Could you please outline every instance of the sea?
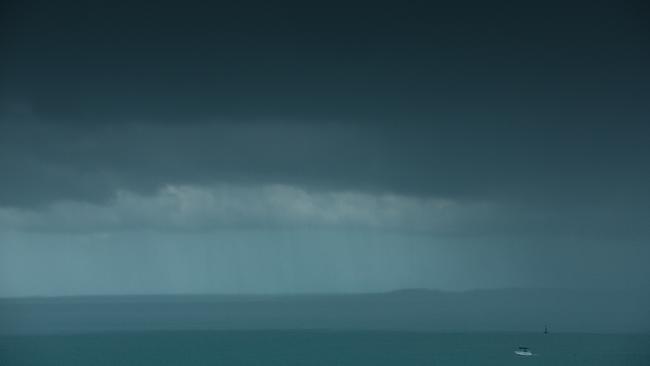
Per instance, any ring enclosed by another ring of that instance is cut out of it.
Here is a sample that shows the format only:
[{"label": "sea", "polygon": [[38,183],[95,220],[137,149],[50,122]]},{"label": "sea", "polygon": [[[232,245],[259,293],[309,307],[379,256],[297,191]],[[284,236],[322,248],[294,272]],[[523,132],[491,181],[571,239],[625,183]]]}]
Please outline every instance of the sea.
[{"label": "sea", "polygon": [[[38,366],[42,365],[79,366],[211,365],[236,366],[252,365],[269,366],[376,366],[439,365],[443,366],[506,365],[573,365],[598,366],[631,365],[650,366],[650,334],[623,334],[523,333],[443,333],[384,331],[329,331],[325,330],[275,331],[250,331],[160,331],[56,335],[0,336],[0,366]],[[520,346],[529,347],[534,356],[517,356],[513,351]]]}]

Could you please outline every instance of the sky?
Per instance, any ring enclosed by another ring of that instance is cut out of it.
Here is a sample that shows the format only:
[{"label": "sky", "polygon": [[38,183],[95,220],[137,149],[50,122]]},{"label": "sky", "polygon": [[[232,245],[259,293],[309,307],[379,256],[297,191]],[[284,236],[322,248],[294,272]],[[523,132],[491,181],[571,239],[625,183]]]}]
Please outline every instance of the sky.
[{"label": "sky", "polygon": [[353,2],[231,2],[7,1],[0,10],[0,297],[172,293],[352,293],[414,288],[457,290],[512,287],[535,287],[650,290],[650,88],[650,7],[644,2]]}]

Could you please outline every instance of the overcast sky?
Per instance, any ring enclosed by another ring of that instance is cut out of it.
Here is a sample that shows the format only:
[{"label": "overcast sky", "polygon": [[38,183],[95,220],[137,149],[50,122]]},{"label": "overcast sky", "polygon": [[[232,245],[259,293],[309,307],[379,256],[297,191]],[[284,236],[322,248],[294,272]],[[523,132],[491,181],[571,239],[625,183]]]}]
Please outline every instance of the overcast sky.
[{"label": "overcast sky", "polygon": [[0,15],[0,296],[95,294],[361,292],[420,287],[454,290],[506,287],[650,288],[650,34],[648,5],[641,2],[489,2],[436,5],[429,3],[256,3],[235,5],[222,2],[7,2]]}]

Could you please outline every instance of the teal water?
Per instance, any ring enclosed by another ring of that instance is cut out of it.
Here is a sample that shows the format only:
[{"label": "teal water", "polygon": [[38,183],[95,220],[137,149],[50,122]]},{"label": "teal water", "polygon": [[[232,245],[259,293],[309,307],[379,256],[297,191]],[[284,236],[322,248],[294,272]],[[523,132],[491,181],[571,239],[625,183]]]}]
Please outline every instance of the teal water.
[{"label": "teal water", "polygon": [[[157,365],[283,365],[373,366],[392,365],[529,365],[593,365],[650,365],[650,335],[542,334],[493,333],[451,334],[436,333],[329,331],[248,331],[121,333],[55,336],[0,336],[0,366],[22,365],[85,365]],[[515,356],[513,350],[520,345],[528,346],[537,355],[530,357]]]}]

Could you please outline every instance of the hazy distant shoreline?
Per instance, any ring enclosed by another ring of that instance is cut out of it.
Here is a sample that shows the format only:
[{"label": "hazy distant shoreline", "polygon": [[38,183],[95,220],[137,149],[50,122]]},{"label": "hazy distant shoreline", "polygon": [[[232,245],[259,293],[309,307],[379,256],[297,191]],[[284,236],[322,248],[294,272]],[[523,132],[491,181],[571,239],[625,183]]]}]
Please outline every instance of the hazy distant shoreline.
[{"label": "hazy distant shoreline", "polygon": [[[0,302],[43,301],[95,301],[123,299],[127,301],[145,301],[151,299],[166,299],[172,301],[177,301],[183,299],[204,299],[225,300],[266,299],[281,298],[285,299],[292,298],[298,299],[307,298],[326,297],[330,298],[343,297],[392,296],[399,295],[422,295],[429,296],[438,294],[451,295],[461,295],[487,293],[529,293],[533,292],[555,294],[561,293],[586,294],[625,294],[630,295],[643,293],[644,289],[582,289],[560,288],[529,288],[507,287],[505,288],[456,290],[443,290],[423,288],[409,288],[386,291],[358,292],[341,293],[331,292],[270,293],[168,293],[130,294],[80,294],[49,296],[45,295],[35,295],[0,297]],[[646,297],[650,298],[650,292]]]},{"label": "hazy distant shoreline", "polygon": [[243,295],[165,295],[40,297],[0,299],[0,334],[34,334],[178,330],[320,330],[326,331],[361,330],[450,332],[541,332],[546,324],[552,332],[605,333],[650,333],[650,295],[641,292],[619,291],[528,289],[483,290],[460,292],[448,292],[418,289],[366,294]]}]

